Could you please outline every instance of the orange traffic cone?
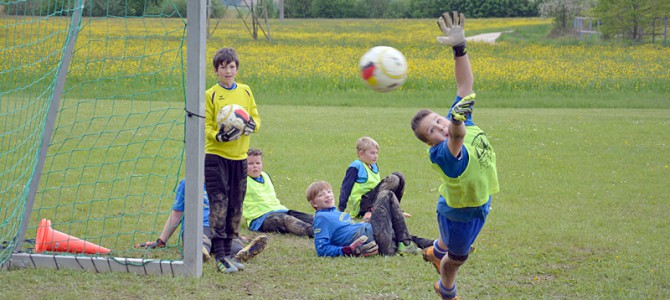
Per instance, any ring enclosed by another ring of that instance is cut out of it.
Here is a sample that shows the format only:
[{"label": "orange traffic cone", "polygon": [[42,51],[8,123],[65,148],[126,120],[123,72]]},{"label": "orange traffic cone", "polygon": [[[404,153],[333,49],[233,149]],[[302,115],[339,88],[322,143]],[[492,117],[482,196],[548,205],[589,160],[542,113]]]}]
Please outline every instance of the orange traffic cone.
[{"label": "orange traffic cone", "polygon": [[34,252],[39,253],[46,251],[65,252],[76,253],[99,254],[106,254],[111,252],[111,250],[66,234],[58,231],[51,228],[51,221],[46,219],[42,219],[38,227]]}]

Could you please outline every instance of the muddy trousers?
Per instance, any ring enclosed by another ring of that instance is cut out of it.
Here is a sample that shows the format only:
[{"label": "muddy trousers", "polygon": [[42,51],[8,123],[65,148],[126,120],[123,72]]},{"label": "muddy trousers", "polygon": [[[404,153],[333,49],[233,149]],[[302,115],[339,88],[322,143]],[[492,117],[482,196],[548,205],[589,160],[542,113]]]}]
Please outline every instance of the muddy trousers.
[{"label": "muddy trousers", "polygon": [[232,160],[211,154],[206,154],[204,165],[206,189],[209,198],[210,206],[210,213],[209,220],[212,233],[212,253],[217,260],[221,260],[225,257],[235,255],[232,251],[232,240],[239,237],[239,232],[242,215],[242,205],[246,193],[247,165],[246,159],[242,160]]},{"label": "muddy trousers", "polygon": [[279,212],[271,213],[268,215],[259,229],[262,232],[271,232],[288,233],[300,236],[305,236],[310,238],[314,238],[314,231],[312,226],[313,222],[313,215],[292,210],[288,210],[287,212]]},{"label": "muddy trousers", "polygon": [[410,235],[399,203],[394,193],[389,190],[383,190],[378,193],[375,201],[372,207],[372,215],[370,221],[374,234],[375,240],[379,247],[379,252],[383,255],[393,256],[396,252],[398,242],[403,242],[408,243],[412,241],[412,237]]}]

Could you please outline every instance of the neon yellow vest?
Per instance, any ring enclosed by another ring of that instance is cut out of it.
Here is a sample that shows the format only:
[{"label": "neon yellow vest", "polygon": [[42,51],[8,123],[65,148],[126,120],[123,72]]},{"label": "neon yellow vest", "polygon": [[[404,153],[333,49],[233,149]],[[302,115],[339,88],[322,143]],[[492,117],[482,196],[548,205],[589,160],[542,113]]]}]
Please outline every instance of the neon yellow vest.
[{"label": "neon yellow vest", "polygon": [[467,131],[464,141],[464,145],[469,155],[469,162],[463,174],[456,178],[451,178],[446,175],[437,164],[433,164],[433,167],[440,175],[442,182],[439,188],[440,195],[445,198],[448,205],[453,208],[477,207],[486,203],[490,195],[499,191],[499,186],[496,167],[496,155],[484,132],[478,126],[466,126]]},{"label": "neon yellow vest", "polygon": [[261,171],[261,175],[264,179],[264,183],[261,183],[249,177],[247,179],[247,189],[243,204],[243,216],[249,226],[252,221],[261,216],[269,212],[279,210],[289,210],[284,206],[282,205],[276,195],[273,183],[267,173]]},{"label": "neon yellow vest", "polygon": [[360,210],[360,204],[362,196],[376,187],[379,183],[381,181],[379,173],[374,173],[367,164],[363,163],[364,166],[367,173],[367,181],[363,183],[355,182],[347,202],[347,206],[346,211],[354,218],[358,217]]}]

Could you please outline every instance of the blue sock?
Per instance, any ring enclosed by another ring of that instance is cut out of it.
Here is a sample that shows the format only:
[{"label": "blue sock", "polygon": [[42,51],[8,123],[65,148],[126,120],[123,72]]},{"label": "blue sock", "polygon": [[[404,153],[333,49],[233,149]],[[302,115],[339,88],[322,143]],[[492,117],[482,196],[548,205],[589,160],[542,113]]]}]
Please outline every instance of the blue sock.
[{"label": "blue sock", "polygon": [[436,258],[441,259],[446,255],[448,250],[443,248],[439,247],[439,243],[438,240],[435,240],[433,244],[434,247],[433,252]]},{"label": "blue sock", "polygon": [[440,295],[444,298],[450,299],[455,298],[457,293],[456,284],[450,289],[445,288],[442,284],[441,278],[438,282],[439,282],[439,291]]}]

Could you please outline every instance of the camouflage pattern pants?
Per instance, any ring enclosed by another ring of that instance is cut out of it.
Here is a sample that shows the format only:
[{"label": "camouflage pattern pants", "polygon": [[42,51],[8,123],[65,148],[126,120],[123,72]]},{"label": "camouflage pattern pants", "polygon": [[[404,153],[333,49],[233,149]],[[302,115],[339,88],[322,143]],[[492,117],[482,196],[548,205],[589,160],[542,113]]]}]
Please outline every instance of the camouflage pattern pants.
[{"label": "camouflage pattern pants", "polygon": [[262,232],[271,232],[288,233],[300,236],[306,236],[310,238],[314,238],[313,221],[313,215],[292,210],[288,210],[287,212],[276,212],[268,215],[259,229]]},{"label": "camouflage pattern pants", "polygon": [[359,215],[356,217],[362,217],[366,212],[370,212],[376,200],[378,195],[381,191],[388,190],[393,192],[396,198],[398,203],[400,203],[402,199],[404,193],[405,179],[403,174],[399,172],[394,172],[380,181],[380,183],[373,189],[362,196],[361,198]]}]

